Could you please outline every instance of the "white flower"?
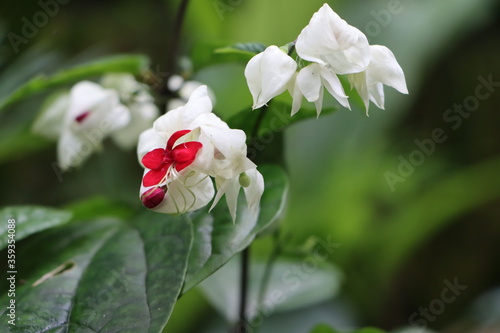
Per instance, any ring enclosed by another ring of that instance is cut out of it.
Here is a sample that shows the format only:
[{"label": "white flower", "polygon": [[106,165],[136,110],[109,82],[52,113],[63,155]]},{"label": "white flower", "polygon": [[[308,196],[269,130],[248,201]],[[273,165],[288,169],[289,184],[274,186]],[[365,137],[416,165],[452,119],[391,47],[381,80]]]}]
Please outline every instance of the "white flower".
[{"label": "white flower", "polygon": [[87,81],[82,81],[73,86],[70,92],[58,96],[45,107],[41,115],[35,122],[33,126],[34,131],[49,138],[58,139],[57,154],[59,167],[63,170],[80,165],[85,160],[96,150],[100,148],[102,141],[111,133],[127,125],[130,120],[130,115],[126,107],[119,103],[119,97],[115,91],[106,89],[95,83]]},{"label": "white flower", "polygon": [[371,56],[371,60],[366,70],[362,72],[348,75],[351,86],[355,87],[363,101],[368,112],[369,103],[370,99],[379,109],[384,109],[384,96],[383,85],[388,85],[405,94],[409,94],[407,88],[403,71],[395,58],[394,54],[386,46],[376,45],[370,46]]},{"label": "white flower", "polygon": [[289,82],[296,70],[297,66],[296,62],[284,52],[276,46],[272,45],[267,48],[262,52],[253,57],[248,63],[245,69],[245,76],[251,93],[253,98],[253,109],[259,108],[266,104],[274,97],[285,91]]},{"label": "white flower", "polygon": [[263,180],[255,165],[246,156],[246,137],[243,131],[232,129],[212,112],[212,105],[205,85],[194,90],[187,104],[170,111],[156,120],[152,128],[147,130],[141,134],[138,146],[138,159],[145,168],[140,192],[141,200],[146,207],[162,213],[177,214],[197,209],[207,205],[214,195],[213,183],[209,177],[215,178],[218,192],[214,204],[225,194],[231,215],[235,219],[236,209],[236,202],[240,188],[239,179],[247,174],[250,179],[248,183],[244,182],[247,201],[251,209],[257,211],[263,189]]},{"label": "white flower", "polygon": [[289,84],[289,91],[293,98],[292,112],[290,113],[293,115],[300,109],[302,98],[303,96],[310,102],[315,102],[318,117],[322,109],[324,89],[325,88],[343,106],[350,109],[348,99],[338,77],[325,66],[317,63],[312,63],[301,69],[299,73],[293,77]]},{"label": "white flower", "polygon": [[339,74],[345,74],[359,72],[363,71],[368,65],[370,61],[370,56],[369,45],[366,36],[356,28],[350,25],[342,19],[325,3],[313,16],[307,26],[303,29],[298,37],[295,45],[297,53],[302,59],[324,65],[334,73]]},{"label": "white flower", "polygon": [[154,103],[154,99],[149,93],[146,86],[136,81],[133,75],[126,73],[112,73],[104,76],[101,80],[101,85],[105,88],[114,89],[119,94],[120,100],[129,110],[131,119],[126,126],[115,131],[111,135],[114,141],[121,147],[125,149],[133,148],[137,143],[138,138],[141,132],[150,127],[155,119],[159,116],[159,111]]}]

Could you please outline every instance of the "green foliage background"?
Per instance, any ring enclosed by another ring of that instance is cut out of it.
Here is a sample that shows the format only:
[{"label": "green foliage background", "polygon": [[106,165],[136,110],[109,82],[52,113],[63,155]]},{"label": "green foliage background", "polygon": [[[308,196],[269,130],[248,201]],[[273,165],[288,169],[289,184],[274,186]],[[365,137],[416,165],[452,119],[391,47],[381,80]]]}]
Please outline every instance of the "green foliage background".
[{"label": "green foliage background", "polygon": [[[466,332],[481,324],[480,318],[495,318],[495,307],[481,308],[482,317],[475,314],[473,305],[480,295],[493,295],[492,290],[500,287],[499,255],[500,251],[500,154],[499,117],[500,93],[498,88],[454,129],[442,118],[446,111],[475,93],[479,76],[500,81],[499,2],[491,0],[396,1],[401,11],[391,15],[388,24],[378,22],[376,16],[395,1],[358,1],[329,1],[332,8],[350,23],[366,33],[371,44],[384,44],[393,51],[405,72],[410,93],[407,97],[386,87],[386,110],[371,108],[369,118],[359,107],[292,124],[282,136],[276,132],[261,154],[276,155],[276,142],[284,142],[286,149],[283,157],[289,173],[290,195],[281,231],[282,242],[289,248],[300,248],[314,236],[321,238],[329,236],[341,246],[329,259],[343,272],[341,293],[333,300],[311,308],[272,316],[262,328],[262,332],[273,332],[273,326],[288,332],[303,332],[319,321],[346,327],[370,325],[389,330],[407,325],[411,314],[440,296],[444,280],[458,278],[468,289],[428,326],[447,332]],[[0,4],[0,99],[35,75],[53,73],[99,56],[120,53],[141,53],[151,57],[150,68],[161,78],[166,67],[172,22],[179,1],[75,1],[60,6],[59,11],[18,53],[14,52],[7,37],[8,32],[22,33],[23,17],[29,17],[41,9],[36,1]],[[138,209],[137,193],[142,172],[133,152],[122,152],[107,141],[102,153],[95,155],[80,169],[64,174],[61,183],[54,172],[55,146],[26,132],[47,95],[38,94],[0,113],[0,201],[2,205],[36,204],[65,208],[89,196],[105,197],[117,204],[110,215],[128,214],[120,209],[123,203]],[[183,66],[184,73],[211,86],[217,98],[216,112],[228,118],[249,106],[251,99],[243,75],[244,63],[224,63],[228,59],[212,53],[214,48],[245,42],[283,45],[294,39],[324,1],[205,0],[190,2],[181,46],[183,54],[192,59],[192,66]],[[165,332],[213,332],[205,325],[215,314],[196,288],[185,294],[179,301]],[[391,191],[384,176],[387,171],[397,173],[400,156],[407,159],[417,147],[414,141],[428,139],[435,128],[442,128],[447,137],[425,161]],[[264,257],[273,247],[269,238],[263,238],[254,245],[254,255]],[[369,26],[379,26],[380,34],[370,33]]]}]

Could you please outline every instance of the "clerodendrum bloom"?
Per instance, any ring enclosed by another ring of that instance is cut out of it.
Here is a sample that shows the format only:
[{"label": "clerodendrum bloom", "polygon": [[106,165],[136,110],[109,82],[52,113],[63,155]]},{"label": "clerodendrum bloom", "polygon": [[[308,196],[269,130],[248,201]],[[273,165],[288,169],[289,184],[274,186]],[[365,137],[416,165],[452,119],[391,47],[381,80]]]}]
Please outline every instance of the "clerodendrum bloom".
[{"label": "clerodendrum bloom", "polygon": [[[254,102],[254,108],[260,107],[276,96],[284,91],[283,87],[286,86],[293,98],[292,115],[300,109],[303,96],[309,101],[315,103],[318,115],[321,111],[323,100],[324,88],[344,107],[350,108],[348,98],[337,75],[347,75],[352,87],[356,88],[368,110],[370,99],[380,108],[384,108],[384,98],[383,85],[389,85],[403,93],[407,93],[404,74],[391,51],[385,47],[376,45],[370,46],[366,37],[361,31],[350,25],[331,9],[328,4],[324,4],[313,16],[308,24],[301,32],[295,42],[295,48],[298,56],[299,66],[299,72],[295,73],[296,67],[291,63],[292,59],[282,52],[268,52],[270,47],[250,60],[245,70],[245,74]],[[280,68],[287,64],[286,71]],[[260,83],[259,79],[269,84]],[[280,51],[276,46],[272,46],[276,50]]]},{"label": "clerodendrum bloom", "polygon": [[235,220],[237,199],[240,188],[243,187],[250,210],[256,214],[264,187],[263,177],[256,169],[256,165],[247,158],[246,136],[243,131],[229,128],[226,123],[212,113],[212,105],[205,86],[201,86],[194,91],[186,104],[170,111],[156,120],[151,128],[141,133],[138,146],[138,159],[145,169],[141,185],[140,196],[144,206],[158,212],[172,214],[178,214],[198,209],[208,204],[216,194],[210,177],[214,177],[218,192],[212,205],[212,208],[224,193],[231,215]]},{"label": "clerodendrum bloom", "polygon": [[136,144],[140,132],[149,127],[158,115],[158,111],[145,87],[141,86],[130,74],[109,74],[103,78],[103,84],[106,88],[99,84],[88,81],[82,81],[74,85],[69,92],[63,92],[49,98],[40,115],[36,120],[33,126],[33,131],[51,139],[58,140],[57,153],[58,165],[63,170],[80,165],[96,150],[100,149],[102,142],[106,137],[111,136],[118,145],[125,148],[131,148]]},{"label": "clerodendrum bloom", "polygon": [[369,101],[372,101],[379,109],[384,109],[384,96],[383,85],[387,85],[392,87],[404,94],[408,94],[404,74],[394,55],[387,47],[379,45],[370,45],[371,56],[371,60],[366,70],[362,72],[350,74],[348,77],[352,86],[356,88],[368,111]]},{"label": "clerodendrum bloom", "polygon": [[297,66],[296,62],[284,52],[274,45],[266,48],[266,50],[253,57],[248,63],[245,69],[245,76],[247,80],[249,88],[253,98],[253,109],[259,108],[265,105],[269,100],[285,91],[289,82],[296,70]]}]

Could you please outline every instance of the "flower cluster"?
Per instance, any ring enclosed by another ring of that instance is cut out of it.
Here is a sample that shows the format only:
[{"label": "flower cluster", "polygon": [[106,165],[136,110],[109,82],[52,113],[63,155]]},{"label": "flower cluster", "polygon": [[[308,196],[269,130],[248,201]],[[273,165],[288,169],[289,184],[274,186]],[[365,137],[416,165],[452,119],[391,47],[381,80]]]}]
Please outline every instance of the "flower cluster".
[{"label": "flower cluster", "polygon": [[123,73],[113,73],[103,77],[100,84],[88,81],[82,81],[74,85],[69,92],[59,93],[49,98],[40,115],[35,121],[32,130],[37,133],[50,139],[58,140],[57,153],[58,164],[62,171],[79,165],[84,161],[96,150],[100,148],[103,140],[109,136],[121,147],[130,149],[134,147],[141,132],[150,126],[159,113],[159,112],[145,86],[135,80],[132,75]]},{"label": "flower cluster", "polygon": [[284,51],[276,46],[270,46],[250,60],[245,69],[245,74],[250,91],[253,97],[253,109],[261,107],[274,97],[288,89],[293,98],[292,115],[300,109],[303,96],[307,101],[315,103],[318,116],[322,108],[324,88],[343,106],[350,109],[349,100],[337,75],[346,75],[351,86],[355,88],[363,101],[367,111],[371,100],[378,108],[384,108],[384,96],[383,85],[388,85],[403,93],[408,93],[403,71],[396,60],[394,55],[387,47],[379,45],[369,45],[367,38],[361,31],[350,25],[336,14],[328,5],[324,4],[313,16],[307,26],[302,30],[294,44],[300,65]]},{"label": "flower cluster", "polygon": [[[235,219],[239,191],[242,186],[251,212],[258,213],[260,198],[264,189],[264,181],[262,175],[256,170],[256,165],[247,158],[246,136],[243,131],[229,128],[227,124],[211,112],[212,104],[205,86],[200,86],[191,95],[186,104],[170,111],[160,117],[154,122],[153,127],[143,132],[140,136],[138,146],[138,159],[145,169],[140,190],[140,197],[144,206],[158,212],[173,214],[178,214],[198,209],[207,205],[215,195],[212,207],[225,195],[231,216]],[[216,194],[210,177],[214,177],[217,190]]]}]

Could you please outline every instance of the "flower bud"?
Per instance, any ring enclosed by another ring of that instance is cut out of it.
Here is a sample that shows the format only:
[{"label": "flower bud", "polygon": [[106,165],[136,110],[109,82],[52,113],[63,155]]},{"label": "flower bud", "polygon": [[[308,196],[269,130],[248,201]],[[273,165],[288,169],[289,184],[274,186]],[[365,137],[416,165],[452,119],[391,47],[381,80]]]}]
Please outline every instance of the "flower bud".
[{"label": "flower bud", "polygon": [[244,172],[239,175],[239,183],[242,187],[246,188],[246,187],[250,186],[251,180],[249,176]]},{"label": "flower bud", "polygon": [[150,209],[154,208],[160,204],[163,200],[165,196],[165,190],[160,187],[155,187],[148,190],[144,193],[142,194],[141,199],[142,202],[144,206]]}]

